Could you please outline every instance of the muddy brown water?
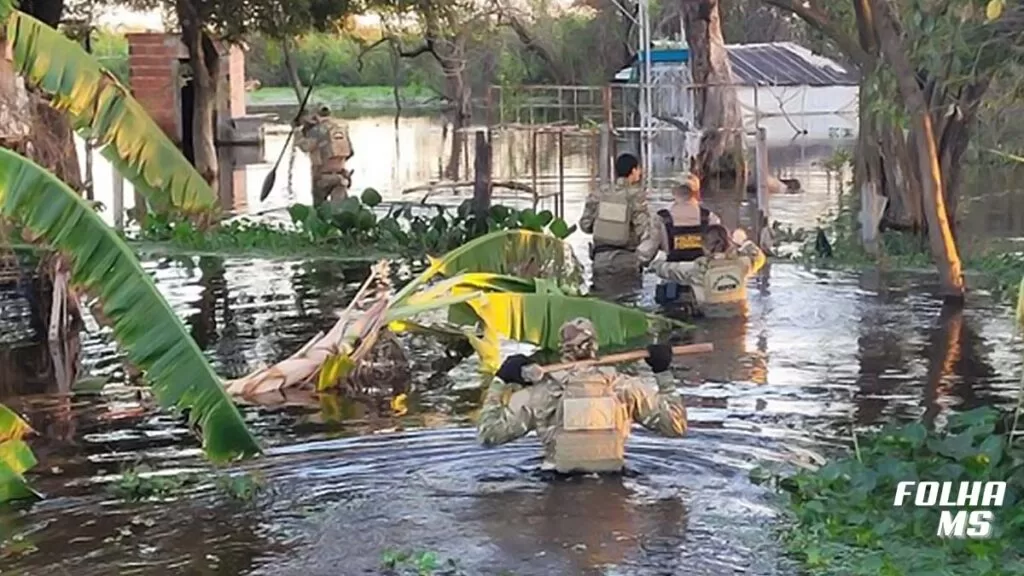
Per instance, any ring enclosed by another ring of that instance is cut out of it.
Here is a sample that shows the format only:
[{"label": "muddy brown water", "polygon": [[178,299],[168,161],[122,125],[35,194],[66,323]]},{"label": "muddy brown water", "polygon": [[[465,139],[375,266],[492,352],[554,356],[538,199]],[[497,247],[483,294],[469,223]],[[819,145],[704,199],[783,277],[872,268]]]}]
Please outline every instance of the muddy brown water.
[{"label": "muddy brown water", "polygon": [[[288,405],[243,407],[244,415],[267,449],[266,456],[225,471],[261,477],[266,489],[250,502],[233,501],[215,487],[195,440],[180,419],[120,385],[125,373],[116,348],[102,331],[82,335],[83,373],[107,376],[111,382],[101,393],[60,391],[46,373],[47,350],[29,345],[4,350],[0,401],[22,411],[41,435],[30,440],[40,462],[30,478],[47,499],[0,512],[0,536],[35,548],[0,560],[0,574],[150,574],[355,575],[380,573],[382,554],[389,550],[431,551],[456,561],[466,575],[569,575],[794,574],[777,543],[780,513],[774,494],[748,480],[754,466],[789,468],[805,449],[825,453],[847,442],[851,428],[921,417],[940,419],[953,410],[1014,401],[1021,365],[1009,311],[979,293],[964,312],[944,309],[933,296],[932,277],[808,271],[797,265],[775,263],[767,288],[750,288],[750,314],[745,321],[701,322],[697,339],[715,343],[714,354],[681,360],[674,368],[687,404],[691,429],[684,439],[666,440],[636,429],[627,447],[629,473],[621,477],[550,481],[536,475],[541,450],[533,437],[490,450],[477,445],[472,424],[481,398],[471,359],[445,375],[431,375],[430,366],[441,350],[429,341],[409,340],[418,369],[405,416],[393,416],[385,402],[293,402]],[[336,263],[196,258],[144,263],[220,374],[234,377],[287,356],[331,321],[365,276],[366,270]],[[198,472],[202,481],[159,501],[125,502],[108,492],[125,468],[139,462],[161,473]],[[772,207],[794,224],[813,223],[814,205],[828,206],[828,193],[811,187],[806,198],[774,198]],[[653,278],[646,277],[644,291],[628,299],[652,310]],[[585,237],[571,238],[580,260],[588,262]],[[577,217],[581,195],[567,197],[566,214]],[[644,365],[624,368],[650,378]],[[6,315],[20,304],[4,301]]]}]

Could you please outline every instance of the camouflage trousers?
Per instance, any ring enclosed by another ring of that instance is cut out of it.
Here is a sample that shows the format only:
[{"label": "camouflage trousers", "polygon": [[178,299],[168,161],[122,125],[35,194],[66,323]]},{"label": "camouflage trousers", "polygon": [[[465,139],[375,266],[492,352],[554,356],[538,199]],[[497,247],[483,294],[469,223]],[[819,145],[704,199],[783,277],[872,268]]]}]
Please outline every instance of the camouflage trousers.
[{"label": "camouflage trousers", "polygon": [[597,296],[616,296],[640,289],[642,285],[639,262],[635,252],[620,249],[599,252],[593,255],[593,290]]},{"label": "camouflage trousers", "polygon": [[347,198],[348,190],[351,184],[350,173],[346,172],[323,172],[315,173],[313,177],[313,200],[314,206],[318,206],[329,201],[339,201]]}]

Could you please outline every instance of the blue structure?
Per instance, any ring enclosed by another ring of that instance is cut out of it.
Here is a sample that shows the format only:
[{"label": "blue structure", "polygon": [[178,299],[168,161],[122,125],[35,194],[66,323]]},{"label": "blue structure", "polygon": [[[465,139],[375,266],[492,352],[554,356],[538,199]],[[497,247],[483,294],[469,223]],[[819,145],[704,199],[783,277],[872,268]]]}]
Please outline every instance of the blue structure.
[{"label": "blue structure", "polygon": [[[689,53],[688,48],[676,48],[672,49],[666,48],[657,48],[652,50],[650,55],[652,68],[662,65],[679,65],[688,63],[688,59]],[[639,82],[640,65],[645,57],[645,52],[641,51],[633,57],[629,65],[620,70],[614,77],[612,83],[635,83]]]}]

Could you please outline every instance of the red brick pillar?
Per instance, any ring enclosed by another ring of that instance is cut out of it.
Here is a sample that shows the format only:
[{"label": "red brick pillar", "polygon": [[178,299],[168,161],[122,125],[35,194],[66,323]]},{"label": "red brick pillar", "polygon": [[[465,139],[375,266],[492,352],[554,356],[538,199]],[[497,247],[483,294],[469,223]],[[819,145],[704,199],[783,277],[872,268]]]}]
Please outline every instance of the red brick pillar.
[{"label": "red brick pillar", "polygon": [[181,138],[179,90],[178,81],[178,60],[188,55],[176,34],[152,33],[132,33],[127,35],[129,45],[130,85],[133,94],[145,110],[168,136],[171,140],[180,145]]}]

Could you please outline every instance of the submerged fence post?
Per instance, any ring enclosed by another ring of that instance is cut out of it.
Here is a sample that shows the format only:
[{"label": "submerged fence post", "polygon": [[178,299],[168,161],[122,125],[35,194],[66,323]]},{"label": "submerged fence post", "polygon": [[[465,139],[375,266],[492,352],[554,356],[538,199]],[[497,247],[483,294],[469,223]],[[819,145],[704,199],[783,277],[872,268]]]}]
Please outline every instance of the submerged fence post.
[{"label": "submerged fence post", "polygon": [[599,184],[603,186],[610,183],[611,171],[611,129],[607,123],[602,123],[600,129],[598,173],[599,179]]},{"label": "submerged fence post", "polygon": [[564,219],[565,173],[564,129],[558,128],[558,196],[556,206],[556,216]]},{"label": "submerged fence post", "polygon": [[757,212],[755,220],[755,232],[760,239],[760,233],[769,216],[768,193],[768,161],[766,139],[766,129],[758,127],[756,132],[755,147],[755,170],[757,186],[756,204]]},{"label": "submerged fence post", "polygon": [[[769,175],[766,128],[758,127],[756,132],[755,145],[755,163],[757,183],[756,208],[754,222],[755,243],[763,250],[770,252],[773,248],[768,240],[770,236],[764,233],[770,228],[770,218],[768,180]],[[766,283],[769,275],[769,266],[765,265],[757,276],[760,284]]]},{"label": "submerged fence post", "polygon": [[487,223],[486,218],[491,206],[491,167],[492,154],[491,141],[491,132],[489,128],[485,130],[478,130],[475,134],[475,151],[474,168],[475,172],[473,201],[474,213],[476,217],[476,234],[483,234],[487,232]]},{"label": "submerged fence post", "polygon": [[113,165],[111,166],[112,178],[112,205],[113,223],[116,230],[121,231],[124,229],[124,179]]},{"label": "submerged fence post", "polygon": [[86,199],[91,201],[95,200],[95,195],[93,155],[94,150],[91,138],[85,138],[84,143],[85,159]]}]

